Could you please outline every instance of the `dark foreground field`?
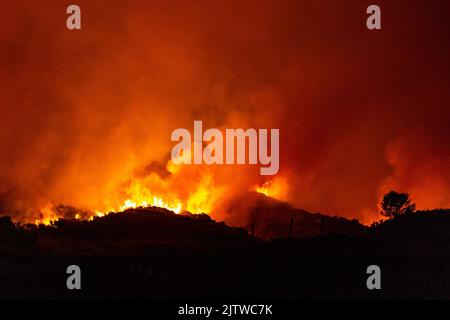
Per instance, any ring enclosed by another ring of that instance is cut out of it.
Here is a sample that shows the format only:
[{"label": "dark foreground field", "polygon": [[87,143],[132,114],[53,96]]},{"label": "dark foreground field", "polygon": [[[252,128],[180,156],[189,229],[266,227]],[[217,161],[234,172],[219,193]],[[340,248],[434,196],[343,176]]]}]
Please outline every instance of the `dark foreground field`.
[{"label": "dark foreground field", "polygon": [[[60,221],[53,227],[28,228],[15,226],[5,217],[0,220],[0,299],[25,298],[152,298],[156,299],[235,298],[263,299],[332,298],[382,299],[387,298],[450,298],[450,215],[444,212],[424,212],[395,219],[357,233],[347,233],[320,235],[305,239],[287,239],[263,240],[251,237],[245,229],[233,228],[215,222],[205,215],[175,215],[163,209],[150,208],[115,214],[89,222]],[[74,264],[80,266],[82,271],[82,289],[69,291],[66,287],[66,267]],[[370,291],[366,286],[366,267],[373,264],[380,266],[382,289]]]}]

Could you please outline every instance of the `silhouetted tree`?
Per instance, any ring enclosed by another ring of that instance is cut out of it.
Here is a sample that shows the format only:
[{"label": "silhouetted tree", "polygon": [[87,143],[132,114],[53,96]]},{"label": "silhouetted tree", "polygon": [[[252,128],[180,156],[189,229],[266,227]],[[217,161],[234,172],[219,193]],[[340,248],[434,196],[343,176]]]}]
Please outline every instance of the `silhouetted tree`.
[{"label": "silhouetted tree", "polygon": [[407,193],[400,193],[395,191],[391,191],[384,195],[381,205],[382,209],[381,214],[387,217],[396,217],[405,214],[414,212],[415,208],[415,204],[411,202],[410,195]]}]

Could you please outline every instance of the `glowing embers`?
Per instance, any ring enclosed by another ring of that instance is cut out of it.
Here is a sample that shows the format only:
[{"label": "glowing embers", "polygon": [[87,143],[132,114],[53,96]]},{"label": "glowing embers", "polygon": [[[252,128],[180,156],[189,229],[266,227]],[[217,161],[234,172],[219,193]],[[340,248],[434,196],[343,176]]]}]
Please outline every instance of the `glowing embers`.
[{"label": "glowing embers", "polygon": [[128,185],[124,186],[120,195],[116,196],[116,199],[126,199],[124,200],[116,200],[114,205],[96,211],[96,216],[102,216],[109,212],[118,212],[141,207],[157,207],[166,209],[178,214],[184,211],[196,214],[210,212],[214,203],[225,192],[222,188],[215,186],[211,175],[202,173],[198,179],[178,171],[173,170],[170,160],[167,166],[171,175],[163,179],[158,174],[152,173],[148,176],[132,179]]},{"label": "glowing embers", "polygon": [[154,196],[151,199],[147,200],[143,200],[139,202],[136,202],[129,199],[125,200],[123,205],[119,207],[119,211],[124,211],[128,209],[134,209],[140,207],[150,207],[152,206],[167,209],[176,213],[180,213],[182,209],[182,205],[181,202],[173,203],[168,203],[166,202],[161,198]]}]

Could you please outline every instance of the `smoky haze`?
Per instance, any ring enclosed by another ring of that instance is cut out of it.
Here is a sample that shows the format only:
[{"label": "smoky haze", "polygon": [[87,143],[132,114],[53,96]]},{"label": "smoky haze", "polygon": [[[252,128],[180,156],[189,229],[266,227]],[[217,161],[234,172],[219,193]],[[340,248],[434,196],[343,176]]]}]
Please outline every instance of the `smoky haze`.
[{"label": "smoky haze", "polygon": [[413,3],[409,1],[377,1],[382,10],[382,30],[370,31],[365,28],[366,3],[355,1],[78,1],[82,14],[82,30],[70,31],[65,28],[66,4],[59,1],[14,1],[0,3],[0,115],[0,200],[2,211],[22,219],[32,218],[47,204],[62,204],[88,210],[107,208],[123,201],[122,188],[134,179],[141,179],[145,185],[156,186],[149,174],[157,173],[160,194],[171,193],[186,202],[201,183],[216,190],[206,196],[214,201],[208,205],[214,217],[227,220],[234,213],[223,209],[229,199],[267,181],[256,167],[202,166],[183,168],[177,174],[165,170],[172,146],[170,135],[175,128],[191,128],[194,120],[202,120],[205,128],[280,128],[280,177],[288,184],[281,200],[306,210],[337,214],[369,222],[376,219],[377,205],[382,194],[391,189],[409,192],[419,208],[450,207],[449,92],[448,1]]}]

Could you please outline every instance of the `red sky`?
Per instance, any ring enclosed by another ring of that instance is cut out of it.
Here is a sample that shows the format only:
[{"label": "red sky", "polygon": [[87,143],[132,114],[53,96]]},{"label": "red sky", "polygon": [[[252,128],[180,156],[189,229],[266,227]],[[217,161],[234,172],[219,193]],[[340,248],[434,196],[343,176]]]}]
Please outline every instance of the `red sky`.
[{"label": "red sky", "polygon": [[[71,205],[92,210],[117,201],[119,188],[133,179],[142,179],[155,168],[165,166],[171,151],[170,132],[179,127],[191,128],[193,120],[203,120],[205,127],[280,128],[280,178],[287,181],[288,189],[283,198],[298,207],[370,221],[376,218],[376,207],[381,195],[391,189],[410,192],[418,208],[450,207],[449,89],[449,2],[376,1],[382,11],[382,31],[368,31],[365,26],[368,1],[75,1],[82,9],[82,31],[68,31],[65,26],[67,1],[7,1],[0,4],[0,116],[0,201],[3,211],[28,214],[48,203]],[[208,171],[209,184],[223,191],[229,198],[265,181],[253,168],[224,168],[188,169],[178,178],[169,178],[168,188],[186,200],[199,183],[204,183],[204,170]],[[227,200],[221,192],[217,204]]]}]

